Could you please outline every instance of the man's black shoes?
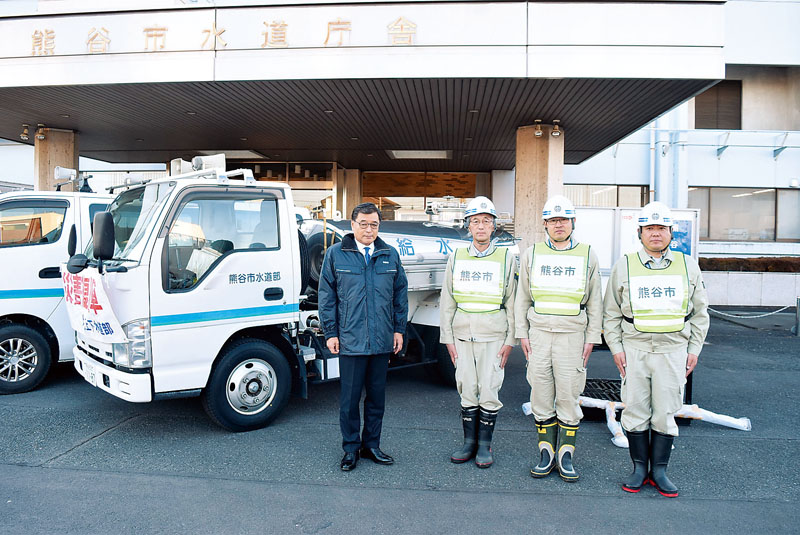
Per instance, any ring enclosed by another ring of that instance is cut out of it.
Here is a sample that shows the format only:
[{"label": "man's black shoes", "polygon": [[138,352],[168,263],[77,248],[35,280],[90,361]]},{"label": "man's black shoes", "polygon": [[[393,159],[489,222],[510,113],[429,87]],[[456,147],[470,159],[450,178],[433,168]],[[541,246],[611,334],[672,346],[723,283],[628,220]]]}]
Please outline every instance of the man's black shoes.
[{"label": "man's black shoes", "polygon": [[390,456],[382,452],[380,448],[362,448],[360,451],[360,455],[362,458],[371,459],[376,463],[386,465],[390,465],[394,463],[394,459]]},{"label": "man's black shoes", "polygon": [[358,452],[346,452],[343,457],[340,466],[342,471],[349,471],[353,470],[356,466],[359,458]]}]

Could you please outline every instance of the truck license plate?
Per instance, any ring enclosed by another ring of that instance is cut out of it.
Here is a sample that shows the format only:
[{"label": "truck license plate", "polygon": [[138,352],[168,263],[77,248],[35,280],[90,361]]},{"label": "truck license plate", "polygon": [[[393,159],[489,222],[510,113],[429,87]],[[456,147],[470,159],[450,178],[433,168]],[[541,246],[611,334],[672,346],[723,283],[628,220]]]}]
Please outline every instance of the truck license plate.
[{"label": "truck license plate", "polygon": [[85,377],[86,381],[95,386],[95,371],[94,367],[84,362],[83,366],[85,371]]}]

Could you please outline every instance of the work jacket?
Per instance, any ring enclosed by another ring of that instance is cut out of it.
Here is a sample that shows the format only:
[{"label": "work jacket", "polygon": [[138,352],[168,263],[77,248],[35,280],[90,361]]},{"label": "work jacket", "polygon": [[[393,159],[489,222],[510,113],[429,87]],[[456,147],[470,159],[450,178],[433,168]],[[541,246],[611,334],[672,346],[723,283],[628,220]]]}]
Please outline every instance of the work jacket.
[{"label": "work jacket", "polygon": [[408,314],[407,279],[397,251],[378,237],[371,246],[374,250],[367,265],[363,254],[358,250],[354,236],[351,232],[343,237],[342,241],[328,248],[323,263],[319,284],[319,314],[325,338],[339,337],[340,355],[373,355],[391,353],[393,348],[394,333],[405,334]]}]

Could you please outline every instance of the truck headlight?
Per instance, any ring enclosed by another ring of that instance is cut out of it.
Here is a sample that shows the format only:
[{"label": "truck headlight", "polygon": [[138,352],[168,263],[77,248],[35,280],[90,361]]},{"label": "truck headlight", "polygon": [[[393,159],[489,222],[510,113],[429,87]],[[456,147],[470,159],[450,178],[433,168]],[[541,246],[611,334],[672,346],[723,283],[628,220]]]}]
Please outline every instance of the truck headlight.
[{"label": "truck headlight", "polygon": [[149,319],[143,319],[139,320],[135,320],[123,325],[123,330],[129,342],[124,343],[117,343],[113,344],[113,359],[115,364],[127,367],[136,368],[143,368],[152,366],[152,358],[150,334],[150,324]]}]

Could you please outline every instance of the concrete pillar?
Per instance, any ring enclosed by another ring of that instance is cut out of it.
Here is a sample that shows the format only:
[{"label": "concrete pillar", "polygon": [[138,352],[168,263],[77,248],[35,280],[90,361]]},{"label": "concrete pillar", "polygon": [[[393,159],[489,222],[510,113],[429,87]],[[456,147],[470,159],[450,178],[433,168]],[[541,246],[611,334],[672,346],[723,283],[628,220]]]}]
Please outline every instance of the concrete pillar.
[{"label": "concrete pillar", "polygon": [[[35,137],[34,152],[34,167],[36,178],[36,189],[40,191],[52,191],[56,189],[54,177],[54,170],[56,166],[60,166],[77,170],[79,169],[78,134],[73,131],[51,128],[44,128],[43,131],[45,139],[41,140]],[[62,191],[74,191],[78,189],[76,183],[62,187]]]},{"label": "concrete pillar", "polygon": [[344,218],[349,218],[354,207],[362,202],[362,179],[360,170],[356,169],[348,169],[344,171],[343,206],[342,214]]},{"label": "concrete pillar", "polygon": [[345,213],[343,204],[344,202],[344,192],[345,188],[344,184],[345,180],[345,171],[337,166],[332,170],[333,192],[332,190],[333,203],[333,210],[341,212],[342,218],[347,218]]},{"label": "concrete pillar", "polygon": [[514,204],[514,233],[517,238],[521,238],[520,247],[521,252],[534,243],[546,239],[541,213],[546,200],[551,196],[563,193],[564,149],[564,132],[561,128],[562,135],[555,137],[551,136],[552,126],[542,125],[543,136],[535,137],[536,128],[532,126],[525,126],[517,129],[516,148],[516,174]]},{"label": "concrete pillar", "polygon": [[491,197],[491,173],[476,173],[476,189],[475,196],[482,196]]}]

